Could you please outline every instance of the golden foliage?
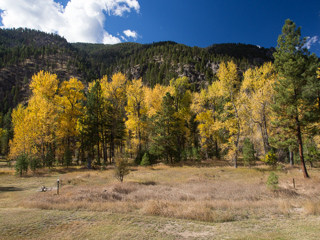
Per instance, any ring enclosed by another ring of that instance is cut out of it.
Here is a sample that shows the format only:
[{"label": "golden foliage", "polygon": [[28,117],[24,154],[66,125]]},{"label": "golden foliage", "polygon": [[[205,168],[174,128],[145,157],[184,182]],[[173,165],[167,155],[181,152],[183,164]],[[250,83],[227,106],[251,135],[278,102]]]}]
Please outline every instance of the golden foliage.
[{"label": "golden foliage", "polygon": [[128,121],[127,119],[126,124],[127,130],[131,131],[133,135],[134,140],[132,145],[138,146],[141,150],[142,139],[142,135],[146,135],[146,131],[147,125],[146,121],[141,120],[147,115],[147,108],[144,101],[145,97],[145,88],[142,83],[142,79],[137,80],[133,80],[131,84],[127,86],[126,92],[127,98],[127,105],[125,108],[127,115]]},{"label": "golden foliage", "polygon": [[68,81],[64,81],[61,85],[59,89],[59,95],[56,96],[56,100],[59,114],[58,121],[58,127],[57,134],[59,138],[62,138],[76,136],[77,132],[76,127],[78,118],[82,115],[82,106],[80,101],[85,99],[83,91],[84,87],[82,83],[75,78],[72,78]]}]

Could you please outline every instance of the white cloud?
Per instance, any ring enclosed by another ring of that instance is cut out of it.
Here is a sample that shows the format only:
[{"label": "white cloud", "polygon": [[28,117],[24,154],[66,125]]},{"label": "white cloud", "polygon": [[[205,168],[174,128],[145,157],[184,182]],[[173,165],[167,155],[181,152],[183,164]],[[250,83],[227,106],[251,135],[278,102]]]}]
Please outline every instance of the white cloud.
[{"label": "white cloud", "polygon": [[53,32],[63,36],[70,42],[83,42],[113,44],[121,42],[120,38],[113,36],[104,29],[107,28],[106,21],[106,15],[113,16],[123,16],[133,10],[139,13],[140,7],[138,0],[70,0],[65,7],[60,4],[50,0],[0,0],[0,9],[4,11],[1,14],[3,28],[24,27],[41,30],[47,32]]},{"label": "white cloud", "polygon": [[135,40],[139,37],[138,33],[134,31],[132,31],[128,29],[128,30],[123,31],[124,34],[128,37],[130,37],[134,39]]},{"label": "white cloud", "polygon": [[302,47],[305,48],[310,49],[312,45],[317,44],[315,43],[320,43],[318,40],[318,36],[313,36],[312,38],[308,37],[307,38],[305,45]]}]

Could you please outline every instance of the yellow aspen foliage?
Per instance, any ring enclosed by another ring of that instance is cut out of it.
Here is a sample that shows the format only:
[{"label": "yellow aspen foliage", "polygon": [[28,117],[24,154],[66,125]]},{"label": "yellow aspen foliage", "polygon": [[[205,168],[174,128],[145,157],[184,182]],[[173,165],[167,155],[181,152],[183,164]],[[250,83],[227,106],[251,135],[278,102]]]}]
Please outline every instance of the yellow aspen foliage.
[{"label": "yellow aspen foliage", "polygon": [[60,87],[58,95],[56,95],[56,101],[59,115],[57,121],[58,121],[57,130],[57,136],[59,140],[65,139],[69,142],[68,138],[77,136],[77,130],[76,128],[78,119],[82,116],[82,106],[80,102],[81,100],[85,100],[84,93],[83,94],[84,85],[79,81],[75,78],[72,78],[68,81],[63,81]]},{"label": "yellow aspen foliage", "polygon": [[221,97],[221,93],[220,89],[219,82],[213,82],[212,84],[208,86],[208,89],[203,89],[198,93],[194,93],[192,98],[192,102],[191,109],[194,113],[200,113],[206,110],[207,109],[211,109],[214,113],[217,104],[219,101]]},{"label": "yellow aspen foliage", "polygon": [[53,142],[56,126],[57,113],[55,104],[53,100],[54,97],[58,88],[58,80],[56,75],[41,71],[37,74],[33,76],[30,85],[30,89],[32,89],[32,95],[26,108],[23,108],[20,104],[13,112],[12,119],[13,117],[13,126],[14,136],[12,142],[11,141],[10,156],[13,158],[17,156],[22,152],[36,154],[44,159],[44,156],[47,150],[48,145]]},{"label": "yellow aspen foliage", "polygon": [[51,74],[48,72],[40,71],[40,72],[32,77],[32,80],[30,84],[30,88],[32,91],[33,95],[40,95],[48,99],[53,99],[54,95],[55,95],[58,88],[59,81],[56,74]]},{"label": "yellow aspen foliage", "polygon": [[200,138],[201,144],[201,146],[206,149],[208,148],[208,140],[213,136],[214,132],[213,132],[215,124],[214,120],[213,113],[211,110],[207,110],[203,112],[202,112],[197,115],[196,120],[197,121],[199,122],[198,128],[201,139]]},{"label": "yellow aspen foliage", "polygon": [[219,131],[223,126],[219,119],[219,114],[217,110],[221,99],[219,86],[219,82],[213,82],[207,89],[203,89],[198,93],[193,93],[193,101],[191,107],[192,111],[197,114],[196,117],[196,121],[199,123],[198,128],[200,136],[200,142],[203,149],[207,152],[209,147],[210,147],[209,143],[212,138],[215,142],[216,147],[219,140],[220,140]]},{"label": "yellow aspen foliage", "polygon": [[[243,129],[247,130],[247,135],[249,134],[248,131],[254,131],[248,127],[253,128],[254,125],[256,125],[261,133],[261,135],[263,142],[265,154],[269,151],[269,145],[268,138],[270,130],[269,127],[271,113],[270,104],[272,103],[273,93],[273,85],[275,81],[276,77],[273,67],[272,63],[265,63],[263,66],[252,69],[248,69],[244,74],[244,79],[240,91],[240,96],[243,108],[242,117],[247,120],[243,125]],[[250,120],[252,124],[248,124]]]},{"label": "yellow aspen foliage", "polygon": [[189,89],[190,88],[189,79],[186,77],[181,77],[176,79],[172,79],[170,82],[170,86],[172,89],[172,96],[174,99],[174,106],[176,110],[176,112],[175,116],[181,120],[177,123],[181,126],[180,127],[181,132],[187,136],[187,139],[189,134],[189,130],[186,124],[189,120],[191,116],[191,111],[192,95]]},{"label": "yellow aspen foliage", "polygon": [[133,136],[133,146],[136,146],[138,153],[141,149],[141,147],[146,135],[147,122],[142,120],[146,117],[147,112],[147,108],[144,101],[145,97],[145,88],[142,83],[142,79],[137,80],[132,80],[132,84],[128,85],[126,90],[127,100],[127,105],[125,108],[127,115],[128,120],[125,123],[128,131],[131,131]]},{"label": "yellow aspen foliage", "polygon": [[189,81],[187,77],[181,77],[176,79],[172,79],[170,82],[170,86],[172,89],[172,96],[174,97],[175,101],[175,107],[178,112],[179,116],[177,116],[181,119],[189,120],[190,116],[190,108],[192,101],[192,95],[189,89],[190,87]]},{"label": "yellow aspen foliage", "polygon": [[54,102],[40,96],[34,95],[30,100],[27,108],[31,117],[33,122],[32,124],[34,128],[34,140],[42,151],[48,143],[52,143],[54,137],[57,121],[56,123],[57,115],[57,110],[56,106]]},{"label": "yellow aspen foliage", "polygon": [[158,112],[160,111],[162,104],[163,97],[164,97],[167,92],[173,93],[172,87],[168,86],[164,86],[157,84],[156,84],[154,88],[145,88],[144,90],[145,92],[144,103],[147,109],[147,115],[149,118],[153,116]]},{"label": "yellow aspen foliage", "polygon": [[230,101],[234,101],[236,99],[239,87],[240,87],[240,80],[238,75],[237,66],[233,61],[231,61],[226,64],[223,62],[220,64],[219,69],[217,73],[217,76],[219,80],[220,86],[221,95],[230,99]]},{"label": "yellow aspen foliage", "polygon": [[229,134],[228,143],[229,155],[233,157],[234,165],[237,168],[237,161],[239,142],[240,135],[241,129],[241,124],[239,112],[240,108],[240,102],[238,99],[238,95],[240,84],[240,80],[238,74],[237,65],[232,61],[226,64],[222,62],[219,67],[217,74],[219,80],[217,84],[219,84],[220,94],[224,99],[225,101],[223,115],[222,113],[221,118],[223,123],[223,127]]},{"label": "yellow aspen foliage", "polygon": [[112,77],[112,81],[108,82],[107,76],[104,76],[100,81],[102,91],[106,99],[110,100],[113,106],[116,107],[124,106],[124,104],[126,101],[126,87],[127,79],[125,75],[121,73],[115,73]]},{"label": "yellow aspen foliage", "polygon": [[21,153],[29,153],[31,150],[32,140],[33,140],[31,136],[32,133],[29,128],[30,127],[27,110],[20,103],[14,110],[13,108],[12,117],[12,122],[14,133],[14,137],[13,139],[10,143],[10,153],[9,158],[14,159]]},{"label": "yellow aspen foliage", "polygon": [[114,156],[115,152],[115,145],[122,146],[122,142],[126,134],[124,120],[125,122],[125,114],[124,107],[126,104],[126,89],[127,79],[125,75],[121,73],[117,73],[112,76],[111,81],[108,81],[108,79],[105,75],[100,81],[101,89],[103,95],[105,99],[108,103],[111,110],[110,115],[110,132],[111,140],[110,145],[111,155]]}]

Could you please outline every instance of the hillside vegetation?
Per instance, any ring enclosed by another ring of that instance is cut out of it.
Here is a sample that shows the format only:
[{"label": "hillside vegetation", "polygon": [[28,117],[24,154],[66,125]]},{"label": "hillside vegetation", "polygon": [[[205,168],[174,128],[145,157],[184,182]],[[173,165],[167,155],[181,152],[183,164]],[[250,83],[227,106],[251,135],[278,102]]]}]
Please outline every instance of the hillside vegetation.
[{"label": "hillside vegetation", "polygon": [[[69,44],[61,37],[27,29],[1,30],[3,66],[0,71],[12,82],[12,90],[5,77],[0,82],[7,90],[3,92],[1,127],[1,152],[11,161],[16,160],[20,176],[29,168],[35,171],[42,167],[64,166],[87,164],[88,168],[113,164],[118,157],[133,160],[138,165],[150,165],[161,162],[172,164],[189,160],[198,162],[210,159],[227,159],[237,168],[238,157],[243,157],[246,166],[251,167],[260,159],[275,168],[278,163],[301,162],[303,174],[307,178],[306,164],[317,166],[319,154],[319,103],[320,93],[317,75],[318,59],[306,49],[300,30],[291,20],[287,20],[279,37],[277,51],[244,44],[225,44],[213,45],[205,49],[187,46],[173,42],[162,42],[144,45],[133,43],[110,45],[77,43]],[[19,77],[19,72],[26,74],[22,83]],[[27,76],[35,71],[30,80]],[[15,74],[15,85],[11,80]]]},{"label": "hillside vegetation", "polygon": [[305,41],[295,23],[288,19],[283,26],[276,49],[266,49],[246,44],[214,44],[206,48],[190,47],[173,42],[163,42],[148,44],[126,43],[111,45],[77,43],[71,44],[59,36],[26,29],[0,30],[0,171],[0,219],[6,219],[0,226],[1,237],[8,239],[73,239],[77,238],[100,239],[225,239],[318,239],[320,208],[319,202],[320,114],[320,74],[319,59],[305,48]]},{"label": "hillside vegetation", "polygon": [[[4,115],[18,104],[29,96],[28,85],[33,75],[42,70],[57,74],[61,81],[74,77],[85,83],[101,78],[105,75],[111,76],[116,72],[120,71],[126,74],[129,79],[142,77],[146,84],[153,86],[157,83],[168,83],[173,78],[184,75],[192,78],[192,82],[200,84],[200,81],[211,81],[217,69],[215,63],[232,59],[241,65],[243,70],[249,67],[249,63],[260,66],[264,61],[273,61],[272,54],[275,50],[260,48],[255,46],[242,44],[224,44],[211,46],[207,49],[193,48],[172,42],[162,42],[150,44],[124,43],[111,45],[80,43],[69,44],[64,38],[54,34],[48,34],[35,30],[21,29],[0,29],[0,96],[1,100],[0,111]],[[252,51],[256,54],[246,54]]]}]

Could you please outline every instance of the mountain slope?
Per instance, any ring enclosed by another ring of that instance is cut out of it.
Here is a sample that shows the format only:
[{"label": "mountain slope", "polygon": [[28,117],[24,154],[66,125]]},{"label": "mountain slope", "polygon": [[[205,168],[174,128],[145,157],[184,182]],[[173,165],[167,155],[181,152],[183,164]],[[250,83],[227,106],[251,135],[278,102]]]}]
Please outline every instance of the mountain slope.
[{"label": "mountain slope", "polygon": [[0,112],[4,113],[26,99],[29,94],[28,86],[33,75],[40,70],[49,71],[58,75],[59,80],[67,80],[72,77],[76,77],[85,83],[100,78],[105,75],[111,77],[113,73],[120,71],[126,74],[129,79],[142,78],[144,83],[150,86],[157,84],[169,84],[170,79],[182,76],[188,76],[193,89],[196,90],[215,80],[215,74],[218,69],[220,62],[232,60],[237,63],[240,73],[250,67],[260,65],[264,62],[273,60],[272,54],[275,49],[267,49],[245,44],[215,44],[207,48],[192,47],[168,41],[149,44],[129,43],[123,43],[111,45],[80,43],[69,44],[64,38],[54,34],[49,34],[34,30],[21,29],[0,29]]}]

